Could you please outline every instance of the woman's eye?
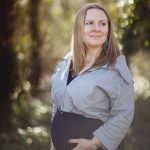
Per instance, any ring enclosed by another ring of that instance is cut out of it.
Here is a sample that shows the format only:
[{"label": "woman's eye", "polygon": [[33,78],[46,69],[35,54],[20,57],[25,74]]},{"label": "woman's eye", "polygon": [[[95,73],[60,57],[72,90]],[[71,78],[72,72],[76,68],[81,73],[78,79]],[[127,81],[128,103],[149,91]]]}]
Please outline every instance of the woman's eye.
[{"label": "woman's eye", "polygon": [[107,24],[104,22],[102,22],[102,25],[105,26]]},{"label": "woman's eye", "polygon": [[94,24],[91,22],[87,22],[84,24],[89,25]]}]

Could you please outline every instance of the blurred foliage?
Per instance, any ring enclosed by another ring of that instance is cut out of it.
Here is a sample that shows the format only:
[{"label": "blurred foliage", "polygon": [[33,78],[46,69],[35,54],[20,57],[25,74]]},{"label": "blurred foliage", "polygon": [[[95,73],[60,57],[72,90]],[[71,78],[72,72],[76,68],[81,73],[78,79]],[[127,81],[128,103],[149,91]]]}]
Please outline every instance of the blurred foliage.
[{"label": "blurred foliage", "polygon": [[[3,13],[0,14],[2,18],[8,17],[5,26],[0,25],[0,29],[4,34],[3,28],[7,30],[9,40],[4,39],[0,31],[0,41],[1,42],[8,42],[7,48],[2,48],[0,43],[1,53],[0,56],[4,61],[0,67],[5,70],[4,62],[11,62],[10,68],[12,71],[11,82],[13,86],[12,90],[10,90],[8,102],[10,109],[10,113],[4,104],[1,103],[0,111],[5,110],[4,118],[6,118],[5,114],[9,114],[11,117],[11,130],[8,132],[0,132],[0,150],[33,150],[37,149],[48,150],[50,143],[50,118],[51,114],[50,91],[50,77],[56,64],[56,61],[70,50],[70,45],[71,35],[75,13],[80,6],[89,2],[98,2],[103,5],[107,9],[111,16],[114,24],[115,35],[119,41],[120,46],[126,53],[132,73],[134,78],[136,106],[135,109],[135,118],[129,131],[125,141],[126,150],[150,150],[149,133],[149,127],[150,117],[149,113],[150,99],[150,76],[149,69],[150,59],[149,61],[150,39],[149,25],[150,23],[150,0],[87,0],[78,0],[74,1],[68,0],[38,0],[38,4],[36,0],[17,0],[13,1],[6,0],[5,2],[11,6],[10,9],[6,8],[6,10],[7,15],[3,17]],[[5,55],[3,54],[8,51],[9,57]],[[3,4],[1,0],[0,5],[2,8]],[[34,96],[31,91],[34,90]],[[10,28],[12,32],[8,32]],[[36,78],[36,82],[32,81]],[[6,119],[2,119],[4,123]],[[0,12],[5,9],[0,9]],[[5,130],[8,130],[7,125]]]},{"label": "blurred foliage", "polygon": [[150,131],[149,133],[150,127],[149,125],[150,119],[149,109],[150,105],[150,76],[149,67],[150,61],[149,57],[150,53],[149,52],[145,52],[141,51],[134,55],[130,56],[130,61],[129,59],[131,69],[132,71],[134,81],[135,93],[135,101],[136,99],[135,108],[135,114],[134,119],[130,128],[128,134],[126,138],[126,146],[127,150],[134,150],[132,149],[139,150],[149,150],[150,148],[150,141],[149,143]]},{"label": "blurred foliage", "polygon": [[149,110],[150,102],[150,97],[144,98],[142,97],[144,96],[140,96],[136,99],[138,99],[136,102],[136,109],[134,119],[132,123],[131,128],[129,130],[128,134],[126,138],[125,144],[126,146],[126,150],[149,150],[150,148],[150,141],[149,143],[150,131],[149,133],[150,128],[149,124],[150,120]]},{"label": "blurred foliage", "polygon": [[149,26],[150,22],[150,0],[134,0],[134,3],[129,5],[130,4],[126,4],[123,9],[126,15],[124,15],[124,24],[126,25],[121,27],[124,29],[123,37],[122,38],[123,48],[127,55],[133,54],[137,52],[138,51],[149,51],[150,49],[150,30]]},{"label": "blurred foliage", "polygon": [[[28,101],[26,96],[22,96],[20,100],[20,104],[18,105],[21,107],[16,106],[16,104],[13,105],[14,116],[13,117],[14,130],[8,134],[4,133],[0,133],[0,149],[3,150],[33,150],[38,149],[47,150],[49,149],[50,141],[49,133],[50,133],[49,129],[50,119],[50,111],[51,111],[49,103],[49,99],[45,100],[41,99],[32,99],[32,101]],[[43,94],[46,94],[45,90]],[[48,93],[47,98],[49,95]]]}]

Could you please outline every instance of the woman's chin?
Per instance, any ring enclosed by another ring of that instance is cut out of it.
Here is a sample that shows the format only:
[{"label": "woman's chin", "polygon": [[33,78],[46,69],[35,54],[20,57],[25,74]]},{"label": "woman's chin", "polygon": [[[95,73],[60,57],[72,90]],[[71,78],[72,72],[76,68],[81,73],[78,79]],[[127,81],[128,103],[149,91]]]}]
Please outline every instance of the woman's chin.
[{"label": "woman's chin", "polygon": [[91,45],[90,43],[88,47],[95,48],[101,48],[102,46],[102,44],[98,43],[92,43]]}]

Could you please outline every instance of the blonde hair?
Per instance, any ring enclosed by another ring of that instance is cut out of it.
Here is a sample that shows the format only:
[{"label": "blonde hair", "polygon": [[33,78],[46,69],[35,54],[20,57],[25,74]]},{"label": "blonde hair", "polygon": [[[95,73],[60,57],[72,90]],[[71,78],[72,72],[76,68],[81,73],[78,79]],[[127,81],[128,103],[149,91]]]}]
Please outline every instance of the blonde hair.
[{"label": "blonde hair", "polygon": [[74,24],[73,30],[71,43],[72,59],[72,65],[71,69],[73,73],[74,74],[78,74],[82,68],[83,68],[86,55],[86,46],[83,40],[83,32],[85,21],[86,14],[88,9],[93,9],[93,8],[102,10],[105,14],[107,16],[109,29],[107,40],[108,40],[108,46],[107,53],[103,49],[99,56],[97,60],[95,60],[93,67],[100,66],[102,66],[106,64],[113,66],[115,63],[117,56],[120,55],[120,52],[117,45],[116,40],[114,36],[113,30],[112,23],[111,19],[107,11],[101,6],[97,3],[89,3],[80,8],[76,15],[75,19]]}]

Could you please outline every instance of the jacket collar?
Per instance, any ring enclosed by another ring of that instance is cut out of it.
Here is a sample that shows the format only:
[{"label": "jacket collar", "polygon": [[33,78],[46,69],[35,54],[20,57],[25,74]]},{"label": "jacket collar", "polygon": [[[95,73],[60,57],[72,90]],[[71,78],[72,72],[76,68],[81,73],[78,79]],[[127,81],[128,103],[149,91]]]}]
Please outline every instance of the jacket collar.
[{"label": "jacket collar", "polygon": [[103,66],[99,67],[97,67],[89,69],[89,71],[93,71],[101,68],[105,69],[109,69],[112,70],[117,71],[120,75],[128,84],[134,81],[133,80],[133,79],[128,67],[127,64],[126,60],[124,55],[121,55],[117,57],[116,63],[114,67],[108,66],[107,64]]},{"label": "jacket collar", "polygon": [[119,73],[127,83],[129,83],[133,82],[133,79],[129,69],[127,65],[127,63],[124,55],[120,55],[117,59],[117,61],[114,69],[117,69],[115,70],[119,72]]},{"label": "jacket collar", "polygon": [[[121,55],[117,57],[116,63],[114,67],[108,66],[107,64],[103,66],[99,67],[95,67],[88,70],[89,71],[93,71],[101,68],[111,70],[117,71],[120,75],[128,84],[133,82],[133,79],[128,67],[127,64],[126,60],[124,55]],[[69,70],[71,63],[71,54],[70,52],[62,59],[66,61],[66,66],[64,72],[66,74],[70,73],[69,72]]]},{"label": "jacket collar", "polygon": [[62,79],[65,77],[66,77],[66,81],[68,76],[71,63],[71,52],[67,53],[69,54],[66,54],[62,60],[63,61],[65,61],[64,65],[63,69],[64,67],[64,70],[61,76],[61,80]]}]

